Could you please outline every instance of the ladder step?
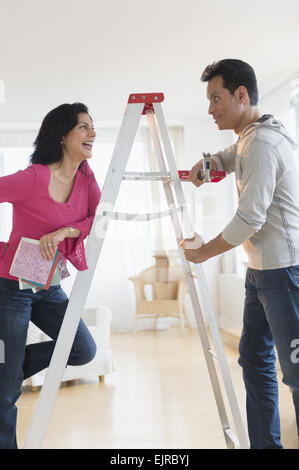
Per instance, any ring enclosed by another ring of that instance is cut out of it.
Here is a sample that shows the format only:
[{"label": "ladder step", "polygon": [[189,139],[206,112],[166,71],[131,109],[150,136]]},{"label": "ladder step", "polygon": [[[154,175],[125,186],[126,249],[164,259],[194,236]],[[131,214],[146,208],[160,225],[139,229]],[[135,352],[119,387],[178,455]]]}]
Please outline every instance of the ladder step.
[{"label": "ladder step", "polygon": [[124,180],[136,181],[136,180],[157,181],[166,181],[166,182],[171,180],[170,173],[166,172],[165,173],[159,172],[125,172],[122,178]]},{"label": "ladder step", "polygon": [[197,279],[197,277],[196,273],[192,272],[191,272],[187,274],[186,273],[186,278],[188,276],[192,278],[193,279]]},{"label": "ladder step", "polygon": [[[171,176],[170,172],[127,172],[122,176],[122,180],[130,180],[132,181],[137,180],[158,181],[162,181],[166,182],[171,181]],[[189,171],[182,170],[178,170],[179,181],[183,182],[190,181],[189,178]]]},{"label": "ladder step", "polygon": [[211,349],[209,347],[208,351],[211,355],[218,359],[218,357],[216,353]]},{"label": "ladder step", "polygon": [[111,212],[105,211],[103,212],[103,216],[116,220],[135,221],[148,221],[154,219],[172,215],[175,213],[179,213],[179,212],[183,213],[184,209],[183,207],[179,207],[171,210],[161,212],[153,213],[140,214],[138,213],[131,213]]},{"label": "ladder step", "polygon": [[231,428],[228,427],[224,429],[224,431],[227,436],[231,442],[234,448],[238,449],[239,447],[240,449],[240,444],[238,439],[232,431]]}]

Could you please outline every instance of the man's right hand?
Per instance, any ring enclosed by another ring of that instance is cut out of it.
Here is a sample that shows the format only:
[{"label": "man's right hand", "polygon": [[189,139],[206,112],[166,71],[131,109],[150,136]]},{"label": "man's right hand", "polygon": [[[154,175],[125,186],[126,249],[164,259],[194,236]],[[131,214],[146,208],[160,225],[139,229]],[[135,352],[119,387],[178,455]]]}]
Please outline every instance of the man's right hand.
[{"label": "man's right hand", "polygon": [[[194,165],[190,171],[189,175],[189,179],[197,188],[206,182],[198,178],[198,174],[203,168],[203,159],[202,159]],[[212,169],[216,169],[216,162],[211,159],[211,165]]]},{"label": "man's right hand", "polygon": [[194,185],[198,187],[205,183],[204,182],[204,181],[199,179],[198,177],[198,173],[203,169],[203,160],[201,160],[195,164],[190,171],[189,175],[189,179]]}]

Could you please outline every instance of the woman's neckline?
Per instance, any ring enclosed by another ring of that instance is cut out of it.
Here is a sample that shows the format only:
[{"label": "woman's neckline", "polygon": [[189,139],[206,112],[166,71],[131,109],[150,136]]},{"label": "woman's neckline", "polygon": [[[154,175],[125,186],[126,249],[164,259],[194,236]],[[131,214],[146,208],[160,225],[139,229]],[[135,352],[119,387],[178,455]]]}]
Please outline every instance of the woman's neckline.
[{"label": "woman's neckline", "polygon": [[47,189],[48,195],[51,200],[57,204],[63,205],[67,205],[70,204],[71,199],[72,199],[76,184],[78,175],[78,169],[75,175],[73,184],[71,192],[67,201],[65,202],[56,201],[50,194],[49,190],[49,186],[51,181],[52,172],[49,166],[47,164],[46,166],[48,170],[48,176],[49,176],[48,180]]}]

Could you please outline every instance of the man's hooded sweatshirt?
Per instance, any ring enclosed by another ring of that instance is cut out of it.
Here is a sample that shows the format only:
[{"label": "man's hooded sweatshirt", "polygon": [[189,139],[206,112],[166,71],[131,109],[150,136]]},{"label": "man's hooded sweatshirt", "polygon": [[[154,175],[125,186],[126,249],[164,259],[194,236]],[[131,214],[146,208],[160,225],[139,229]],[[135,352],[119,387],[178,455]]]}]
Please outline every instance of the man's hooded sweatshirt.
[{"label": "man's hooded sweatshirt", "polygon": [[235,144],[225,150],[212,155],[218,170],[225,170],[229,173],[235,172],[237,188],[239,199],[237,211],[232,219],[222,232],[224,240],[235,246],[242,244],[248,256],[248,267],[259,270],[276,269],[299,264],[299,175],[295,143],[288,134],[281,122],[276,120],[272,115],[264,115],[262,118],[246,127]]}]

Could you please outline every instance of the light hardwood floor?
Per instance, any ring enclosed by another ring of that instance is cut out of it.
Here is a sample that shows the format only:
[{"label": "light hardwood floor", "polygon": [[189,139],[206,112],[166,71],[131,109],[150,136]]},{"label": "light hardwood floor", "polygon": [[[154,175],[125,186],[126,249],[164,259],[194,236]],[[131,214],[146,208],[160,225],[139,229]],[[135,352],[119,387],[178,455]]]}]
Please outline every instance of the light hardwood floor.
[{"label": "light hardwood floor", "polygon": [[[129,333],[113,333],[111,339],[116,372],[105,377],[105,383],[99,383],[95,380],[81,381],[61,386],[49,426],[43,448],[60,449],[220,449],[226,448],[199,336],[196,329],[182,337],[180,329],[175,326],[167,330],[153,331],[139,331],[136,336]],[[282,441],[285,448],[299,448],[292,398],[288,388],[280,382],[280,400]],[[18,444],[22,449],[39,393],[25,388],[18,402]],[[222,332],[225,349],[241,411],[245,421],[245,395],[240,366],[237,363],[237,350],[229,342],[229,338]],[[278,371],[279,379],[282,374]]]}]

